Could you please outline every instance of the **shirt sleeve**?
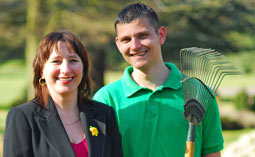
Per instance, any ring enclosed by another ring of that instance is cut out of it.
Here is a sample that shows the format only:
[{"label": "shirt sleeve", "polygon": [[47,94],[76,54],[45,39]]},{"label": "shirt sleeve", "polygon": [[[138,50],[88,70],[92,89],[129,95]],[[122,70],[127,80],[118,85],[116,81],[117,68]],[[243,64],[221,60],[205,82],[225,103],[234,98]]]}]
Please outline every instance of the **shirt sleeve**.
[{"label": "shirt sleeve", "polygon": [[93,95],[93,100],[103,103],[107,105],[112,106],[112,104],[110,102],[110,98],[109,93],[103,88],[105,87],[102,88],[96,92],[94,96]]},{"label": "shirt sleeve", "polygon": [[224,141],[223,139],[221,123],[219,111],[217,101],[216,103],[216,99],[213,99],[210,105],[209,105],[204,118],[203,121],[203,127],[202,131],[203,135],[202,136],[203,140],[202,149],[202,154],[208,154],[220,151],[223,149],[223,145]]}]

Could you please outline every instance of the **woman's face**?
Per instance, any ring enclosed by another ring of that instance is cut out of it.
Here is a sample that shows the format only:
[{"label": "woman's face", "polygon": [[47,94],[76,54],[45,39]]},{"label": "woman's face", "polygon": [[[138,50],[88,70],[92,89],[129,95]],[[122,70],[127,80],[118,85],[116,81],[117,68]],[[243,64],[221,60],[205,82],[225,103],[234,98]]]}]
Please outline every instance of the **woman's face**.
[{"label": "woman's face", "polygon": [[57,52],[56,48],[53,48],[53,50],[50,55],[49,58],[44,65],[42,72],[42,79],[45,79],[47,87],[51,96],[51,97],[58,96],[64,96],[72,94],[77,94],[78,92],[78,87],[82,79],[83,75],[83,64],[81,59],[75,52],[68,50],[67,45],[63,42],[59,42],[58,45],[59,51]]}]

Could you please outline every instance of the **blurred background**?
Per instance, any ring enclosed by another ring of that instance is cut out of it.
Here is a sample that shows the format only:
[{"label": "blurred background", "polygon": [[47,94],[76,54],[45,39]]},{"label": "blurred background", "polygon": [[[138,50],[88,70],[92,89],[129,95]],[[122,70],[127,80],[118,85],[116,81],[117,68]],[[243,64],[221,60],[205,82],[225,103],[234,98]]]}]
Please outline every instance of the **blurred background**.
[{"label": "blurred background", "polygon": [[212,48],[228,57],[231,62],[243,72],[243,75],[235,76],[226,76],[218,90],[217,97],[221,115],[222,125],[225,142],[222,156],[255,156],[255,39],[255,0],[71,0],[0,0],[0,157],[2,153],[3,137],[7,112],[12,107],[23,103],[29,100],[33,97],[32,77],[32,63],[39,41],[49,32],[61,30],[68,30],[80,38],[87,48],[91,62],[91,74],[94,81],[93,92],[96,92],[99,88],[120,78],[123,70],[127,65],[122,58],[115,45],[115,41],[114,22],[118,12],[128,4],[136,2],[142,2],[152,7],[158,14],[162,25],[166,26],[167,32],[167,38],[165,43],[162,47],[163,56],[165,61],[173,62],[179,67],[179,52],[181,48],[193,47]]}]

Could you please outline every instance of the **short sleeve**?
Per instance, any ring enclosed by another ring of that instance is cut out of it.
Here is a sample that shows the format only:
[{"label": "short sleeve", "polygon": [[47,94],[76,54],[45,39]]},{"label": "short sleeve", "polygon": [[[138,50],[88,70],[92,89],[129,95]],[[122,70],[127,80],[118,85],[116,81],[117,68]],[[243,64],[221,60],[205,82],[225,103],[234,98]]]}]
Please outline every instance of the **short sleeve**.
[{"label": "short sleeve", "polygon": [[224,141],[223,139],[221,123],[219,111],[217,101],[216,103],[216,99],[213,99],[213,100],[210,105],[209,105],[204,118],[203,120],[202,131],[202,136],[203,140],[202,147],[202,154],[208,154],[220,151],[223,149],[223,145]]}]

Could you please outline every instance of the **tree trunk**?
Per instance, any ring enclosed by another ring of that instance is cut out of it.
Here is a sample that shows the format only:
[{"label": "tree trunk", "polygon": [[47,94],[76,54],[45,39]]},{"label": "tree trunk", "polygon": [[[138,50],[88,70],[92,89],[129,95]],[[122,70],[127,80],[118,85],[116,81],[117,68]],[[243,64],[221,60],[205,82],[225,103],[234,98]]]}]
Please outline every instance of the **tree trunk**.
[{"label": "tree trunk", "polygon": [[39,0],[27,0],[27,6],[28,4],[27,11],[27,17],[26,30],[27,34],[26,41],[25,56],[26,62],[27,84],[27,97],[29,100],[34,97],[33,79],[33,70],[32,65],[38,42],[36,36],[37,20],[39,5]]},{"label": "tree trunk", "polygon": [[94,50],[94,52],[90,53],[89,52],[90,62],[91,60],[90,68],[90,72],[92,79],[94,83],[92,87],[92,95],[99,89],[104,85],[104,72],[105,68],[104,64],[105,60],[105,54],[104,50],[100,49],[101,50]]}]

